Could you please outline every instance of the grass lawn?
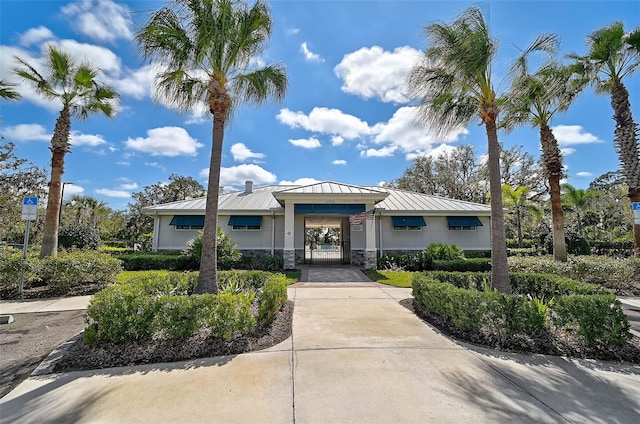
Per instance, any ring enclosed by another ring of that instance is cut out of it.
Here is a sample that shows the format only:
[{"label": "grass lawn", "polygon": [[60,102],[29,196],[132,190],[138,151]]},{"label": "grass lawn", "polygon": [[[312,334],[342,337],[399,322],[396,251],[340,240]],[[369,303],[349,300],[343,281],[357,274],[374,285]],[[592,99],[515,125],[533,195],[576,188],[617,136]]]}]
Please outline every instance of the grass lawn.
[{"label": "grass lawn", "polygon": [[374,270],[365,270],[364,272],[370,279],[379,283],[396,287],[411,288],[411,279],[414,272],[402,271],[396,271]]},{"label": "grass lawn", "polygon": [[[149,270],[147,271],[123,271],[117,275],[116,280],[117,283],[126,283],[138,276],[144,275],[153,277],[155,275],[161,275],[170,272],[165,270]],[[293,284],[299,281],[301,276],[301,271],[285,271],[283,272],[279,272],[285,274],[288,280],[288,285]]]}]

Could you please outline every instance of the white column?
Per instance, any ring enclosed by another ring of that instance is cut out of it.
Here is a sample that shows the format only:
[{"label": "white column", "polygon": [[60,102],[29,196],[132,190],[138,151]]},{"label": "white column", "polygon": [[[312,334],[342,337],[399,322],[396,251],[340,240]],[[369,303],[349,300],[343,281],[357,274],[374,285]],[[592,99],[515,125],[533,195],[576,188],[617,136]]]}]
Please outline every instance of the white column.
[{"label": "white column", "polygon": [[[375,240],[376,235],[375,216],[374,214],[371,219],[365,219],[365,235],[366,239],[365,244],[364,267],[366,269],[377,269],[377,252]],[[366,211],[371,209],[375,206],[372,204],[366,204]]]},{"label": "white column", "polygon": [[284,258],[284,269],[295,269],[295,243],[294,245],[295,225],[294,204],[288,201],[285,201],[285,212],[284,235],[284,250],[283,254]]},{"label": "white column", "polygon": [[154,215],[154,223],[152,247],[152,251],[156,252],[158,250],[160,234],[160,218],[158,215]]}]

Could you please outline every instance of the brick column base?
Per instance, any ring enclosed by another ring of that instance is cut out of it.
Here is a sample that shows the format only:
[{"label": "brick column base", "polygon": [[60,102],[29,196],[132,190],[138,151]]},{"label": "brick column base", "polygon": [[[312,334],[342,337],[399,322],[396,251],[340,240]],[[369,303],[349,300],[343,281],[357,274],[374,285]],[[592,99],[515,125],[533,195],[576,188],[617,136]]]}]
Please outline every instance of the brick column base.
[{"label": "brick column base", "polygon": [[377,251],[375,250],[366,250],[364,256],[364,268],[368,270],[373,270],[377,269]]},{"label": "brick column base", "polygon": [[296,254],[295,250],[284,250],[283,254],[284,264],[284,269],[295,269],[296,267]]}]

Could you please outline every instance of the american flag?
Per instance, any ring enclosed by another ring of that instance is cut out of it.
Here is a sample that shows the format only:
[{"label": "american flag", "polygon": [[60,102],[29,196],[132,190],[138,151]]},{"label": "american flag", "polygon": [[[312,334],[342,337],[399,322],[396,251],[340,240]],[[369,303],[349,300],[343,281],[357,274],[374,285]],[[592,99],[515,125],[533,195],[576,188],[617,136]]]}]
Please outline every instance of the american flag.
[{"label": "american flag", "polygon": [[373,220],[374,216],[375,209],[370,209],[372,210],[365,211],[349,217],[350,224],[356,225],[361,224],[362,224],[365,219],[368,220]]}]

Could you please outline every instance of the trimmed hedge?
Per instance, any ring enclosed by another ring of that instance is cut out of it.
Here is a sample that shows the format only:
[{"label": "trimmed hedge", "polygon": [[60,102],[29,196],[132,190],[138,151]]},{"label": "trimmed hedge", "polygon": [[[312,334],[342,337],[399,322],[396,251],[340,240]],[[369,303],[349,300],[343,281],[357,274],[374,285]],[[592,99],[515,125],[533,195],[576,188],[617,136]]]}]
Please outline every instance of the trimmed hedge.
[{"label": "trimmed hedge", "polygon": [[168,270],[172,271],[191,270],[197,270],[198,266],[190,258],[174,253],[154,253],[148,252],[146,253],[136,253],[116,254],[115,257],[121,260],[123,265],[124,270],[131,271],[158,270]]},{"label": "trimmed hedge", "polygon": [[[445,318],[460,330],[472,333],[472,339],[494,344],[497,340],[499,345],[514,337],[526,337],[534,333],[575,331],[576,335],[588,343],[610,345],[623,345],[630,336],[628,320],[624,314],[621,304],[614,295],[608,293],[586,294],[565,296],[555,293],[552,301],[518,294],[510,295],[495,291],[481,291],[474,289],[460,288],[448,283],[437,281],[426,273],[414,275],[412,283],[414,297],[430,312]],[[537,277],[528,281],[542,281]],[[549,282],[548,286],[553,287],[555,283]]]},{"label": "trimmed hedge", "polygon": [[106,283],[115,281],[117,274],[122,271],[120,261],[110,255],[93,251],[79,251],[75,250],[70,252],[60,251],[57,256],[53,257],[52,256],[41,259],[37,265],[37,275],[38,279],[47,284],[53,289],[62,291],[67,290],[76,284],[83,283]]},{"label": "trimmed hedge", "polygon": [[473,258],[469,259],[443,260],[433,260],[433,270],[440,271],[447,271],[454,272],[452,271],[469,272],[487,272],[491,270],[491,258]]},{"label": "trimmed hedge", "polygon": [[169,339],[187,338],[205,329],[209,330],[213,336],[228,340],[239,334],[253,333],[257,324],[266,325],[272,322],[278,312],[287,300],[287,278],[282,274],[271,274],[263,272],[219,272],[223,278],[242,280],[243,291],[235,292],[227,290],[219,294],[185,295],[192,292],[197,280],[197,273],[166,272],[165,274],[143,275],[105,289],[95,295],[90,302],[86,318],[88,326],[85,330],[85,343],[113,342],[120,343],[156,338]]}]

